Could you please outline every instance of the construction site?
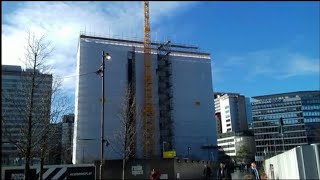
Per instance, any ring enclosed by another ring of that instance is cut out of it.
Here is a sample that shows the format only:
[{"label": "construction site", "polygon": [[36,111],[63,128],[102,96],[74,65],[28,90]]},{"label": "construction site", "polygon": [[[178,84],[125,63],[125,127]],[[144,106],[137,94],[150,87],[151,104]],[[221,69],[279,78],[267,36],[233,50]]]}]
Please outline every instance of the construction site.
[{"label": "construction site", "polygon": [[[134,131],[128,136],[135,141],[130,144],[130,156],[139,159],[186,158],[197,160],[207,160],[214,161],[217,156],[217,148],[216,125],[214,119],[214,105],[212,99],[212,82],[210,53],[200,51],[199,47],[182,45],[173,43],[169,40],[160,43],[151,41],[149,19],[149,2],[145,1],[143,5],[144,21],[143,29],[144,37],[143,41],[95,36],[84,32],[80,34],[77,53],[77,69],[78,77],[76,82],[75,103],[75,121],[73,141],[73,164],[91,163],[100,159],[101,149],[100,150],[101,101],[103,101],[105,111],[104,122],[104,136],[107,144],[103,150],[104,160],[115,160],[124,158],[113,145],[120,140],[115,138],[122,126],[119,117],[119,111],[124,108],[120,105],[130,88],[130,98],[126,99],[126,104],[135,109],[128,117],[130,126],[134,127]],[[101,96],[102,82],[98,75],[94,73],[101,65],[101,55],[103,51],[110,55],[111,59],[105,62],[104,83],[104,100]],[[128,143],[127,138],[123,138],[124,143]]]}]

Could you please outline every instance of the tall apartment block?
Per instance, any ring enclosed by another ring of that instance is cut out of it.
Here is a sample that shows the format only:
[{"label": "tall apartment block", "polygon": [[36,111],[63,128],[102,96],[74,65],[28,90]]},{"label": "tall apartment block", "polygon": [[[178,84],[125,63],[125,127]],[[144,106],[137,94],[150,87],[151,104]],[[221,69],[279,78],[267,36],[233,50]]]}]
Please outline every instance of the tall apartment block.
[{"label": "tall apartment block", "polygon": [[72,162],[72,148],[74,128],[74,114],[67,114],[69,115],[64,115],[62,118],[62,130],[61,134],[62,134],[61,140],[62,152],[62,157],[61,157],[63,165],[64,164],[71,164]]},{"label": "tall apartment block", "polygon": [[[21,66],[2,65],[2,92],[1,96],[2,100],[2,136],[1,140],[2,154],[2,165],[14,165],[15,160],[23,158],[22,154],[12,142],[15,141],[23,142],[26,137],[21,133],[21,129],[25,129],[26,120],[27,114],[26,115],[27,110],[30,106],[30,98],[31,82],[30,74],[34,71],[31,69],[22,70]],[[34,96],[32,97],[33,101],[33,106],[35,110],[33,117],[33,122],[39,118],[39,109],[50,109],[50,101],[46,101],[45,104],[43,100],[48,97],[48,93],[51,94],[52,89],[52,75],[47,74],[43,74],[36,70]],[[43,119],[46,120],[50,119]]]},{"label": "tall apartment block", "polygon": [[215,115],[218,126],[217,125],[218,130],[216,130],[220,133],[235,132],[243,131],[248,129],[247,115],[247,111],[251,109],[247,109],[246,100],[246,98],[242,95],[234,93],[221,93],[217,92],[215,93],[214,93]]},{"label": "tall apartment block", "polygon": [[[198,47],[180,45],[168,43],[151,43],[152,79],[152,93],[155,116],[155,133],[156,155],[159,159],[164,151],[174,150],[177,157],[185,157],[189,154],[191,158],[210,160],[216,153],[217,143],[215,127],[213,104],[211,100],[212,92],[212,83],[210,54],[199,51]],[[111,55],[111,61],[106,61],[105,78],[105,136],[111,144],[104,151],[105,159],[122,159],[112,146],[114,135],[120,128],[120,123],[118,113],[121,108],[120,104],[125,96],[126,88],[130,85],[136,101],[136,115],[143,108],[144,94],[144,57],[143,42],[137,41],[80,35],[77,58],[77,73],[86,75],[79,76],[76,82],[75,105],[75,121],[73,141],[73,163],[87,163],[100,159],[100,122],[101,100],[101,77],[92,72],[97,71],[101,64],[102,50]],[[136,158],[143,158],[142,145],[142,129],[136,126],[137,135],[134,147]],[[132,120],[137,124],[142,124],[142,119],[135,115]],[[86,141],[82,139],[91,139]]]},{"label": "tall apartment block", "polygon": [[[299,91],[297,92],[292,92],[259,96],[253,97],[252,108],[255,139],[257,148],[256,159],[258,161],[262,161],[266,156],[268,157],[288,150],[300,145],[316,143],[320,143],[320,91]],[[283,126],[281,126],[281,119],[282,119]]]}]

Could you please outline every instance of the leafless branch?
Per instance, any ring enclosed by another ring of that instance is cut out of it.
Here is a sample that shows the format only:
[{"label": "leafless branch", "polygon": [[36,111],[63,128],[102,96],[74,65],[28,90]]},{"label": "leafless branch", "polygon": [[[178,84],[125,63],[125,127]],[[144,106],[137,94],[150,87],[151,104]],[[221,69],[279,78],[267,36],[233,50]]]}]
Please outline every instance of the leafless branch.
[{"label": "leafless branch", "polygon": [[[70,103],[66,95],[62,91],[60,78],[54,79],[50,74],[51,66],[48,65],[48,59],[54,50],[51,46],[51,42],[47,42],[44,36],[37,38],[35,34],[28,31],[27,33],[24,59],[18,59],[26,64],[25,66],[28,71],[23,71],[21,75],[21,82],[13,92],[3,91],[2,96],[5,100],[7,105],[16,113],[15,118],[13,114],[2,114],[3,135],[7,138],[9,142],[15,145],[26,159],[25,173],[25,177],[28,177],[30,168],[30,161],[34,155],[40,156],[42,161],[46,158],[48,154],[52,149],[51,142],[57,130],[52,124],[57,123],[60,117],[70,111],[71,107]],[[21,137],[16,137],[8,125],[14,123]],[[53,78],[53,83],[49,84]]]}]

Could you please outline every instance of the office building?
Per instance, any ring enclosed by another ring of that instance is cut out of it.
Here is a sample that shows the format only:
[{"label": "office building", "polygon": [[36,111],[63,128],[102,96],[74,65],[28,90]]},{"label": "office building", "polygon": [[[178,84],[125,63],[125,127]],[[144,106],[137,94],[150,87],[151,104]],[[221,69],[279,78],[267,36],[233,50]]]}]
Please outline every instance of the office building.
[{"label": "office building", "polygon": [[218,92],[214,93],[214,99],[215,109],[216,121],[220,121],[218,128],[219,126],[218,133],[221,129],[221,133],[234,132],[243,131],[248,129],[247,116],[246,101],[244,96],[239,94],[233,93],[221,93]]},{"label": "office building", "polygon": [[[155,142],[156,158],[161,157],[162,151],[174,150],[177,157],[184,157],[188,155],[193,158],[202,159],[211,159],[211,153],[217,145],[214,116],[212,96],[212,83],[210,54],[199,51],[198,47],[180,45],[169,43],[151,43],[152,93],[152,97],[155,116],[155,138],[151,141]],[[73,163],[88,163],[100,159],[100,142],[101,83],[101,77],[94,73],[101,66],[102,50],[111,55],[111,60],[106,61],[105,78],[105,136],[111,144],[104,151],[105,159],[122,159],[113,146],[114,134],[121,128],[118,114],[125,90],[130,83],[135,98],[137,110],[143,108],[144,94],[144,55],[143,42],[137,41],[80,35],[77,59],[77,74],[90,73],[78,77],[76,82],[75,105],[75,121],[73,143]],[[141,138],[142,130],[136,126],[137,135],[134,148],[135,158],[144,158],[141,148],[144,143]],[[141,124],[141,118],[135,116],[135,123]],[[82,139],[91,139],[86,141]]]},{"label": "office building", "polygon": [[[43,74],[36,69],[34,92],[32,99],[30,98],[32,84],[31,77],[33,70],[31,69],[22,70],[21,66],[2,65],[2,115],[2,136],[1,140],[2,150],[2,165],[13,165],[16,159],[22,159],[23,155],[12,142],[22,142],[26,140],[26,133],[20,133],[22,132],[26,132],[26,127],[28,115],[28,109],[31,104],[31,99],[33,102],[33,109],[35,110],[32,117],[33,126],[40,130],[43,126],[42,122],[49,121],[48,116],[44,117],[44,112],[46,112],[50,109],[51,103],[50,99],[45,98],[50,96],[52,89],[52,75],[48,74]],[[36,151],[37,146],[32,150]]]},{"label": "office building", "polygon": [[[320,91],[299,91],[297,92],[292,92],[259,96],[253,97],[252,107],[254,131],[257,149],[256,158],[257,160],[261,161],[266,158],[301,145],[316,143],[320,142],[319,138],[320,120]],[[282,119],[283,126],[281,126],[281,121]]]}]

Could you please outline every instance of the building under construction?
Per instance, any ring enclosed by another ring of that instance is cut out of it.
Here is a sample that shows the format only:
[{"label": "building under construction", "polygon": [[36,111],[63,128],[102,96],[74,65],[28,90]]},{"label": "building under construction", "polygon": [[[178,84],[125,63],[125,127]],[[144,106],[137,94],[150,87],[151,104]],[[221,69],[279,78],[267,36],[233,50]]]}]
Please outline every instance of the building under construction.
[{"label": "building under construction", "polygon": [[[100,132],[101,92],[102,86],[101,77],[94,73],[101,66],[102,50],[111,55],[111,60],[106,61],[105,72],[105,138],[108,142],[104,152],[105,159],[123,159],[114,144],[115,136],[121,128],[121,122],[119,118],[119,113],[123,107],[121,106],[128,87],[131,89],[130,93],[135,100],[136,113],[131,118],[136,130],[135,141],[131,148],[135,150],[131,153],[138,158],[162,158],[162,151],[175,151],[177,157],[188,157],[194,159],[202,159],[215,160],[215,148],[217,144],[216,131],[216,123],[214,119],[214,105],[212,99],[212,82],[210,54],[201,51],[196,47],[173,44],[169,41],[162,43],[150,43],[150,62],[151,72],[147,83],[145,77],[144,46],[143,41],[138,41],[90,36],[82,33],[79,40],[77,58],[77,71],[79,75],[76,82],[75,105],[75,120],[73,146],[73,164],[89,163],[100,159]],[[139,114],[144,105],[146,97],[146,83],[150,85],[151,104],[154,118],[147,128],[143,119]],[[133,103],[129,99],[128,103]]]}]

